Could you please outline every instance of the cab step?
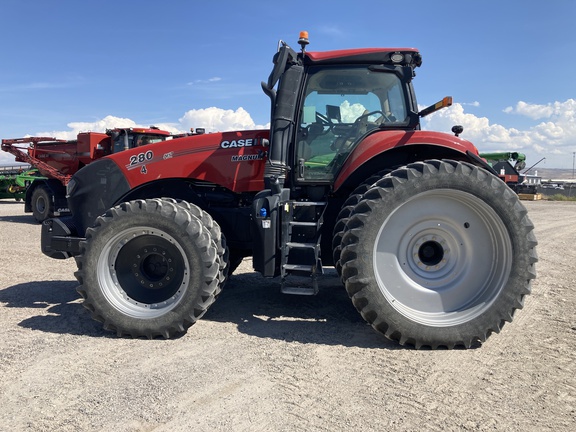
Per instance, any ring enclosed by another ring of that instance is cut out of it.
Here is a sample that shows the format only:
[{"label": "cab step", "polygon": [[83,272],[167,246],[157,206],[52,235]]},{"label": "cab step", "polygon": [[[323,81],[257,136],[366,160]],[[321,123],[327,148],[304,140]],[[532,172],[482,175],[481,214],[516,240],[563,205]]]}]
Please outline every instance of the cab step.
[{"label": "cab step", "polygon": [[282,250],[281,273],[282,279],[281,292],[286,294],[305,295],[314,295],[318,293],[318,284],[317,279],[318,275],[323,273],[320,248],[321,230],[323,223],[323,216],[327,203],[318,201],[300,201],[290,200],[281,204],[282,211]]},{"label": "cab step", "polygon": [[282,278],[281,287],[281,291],[283,294],[298,295],[306,295],[310,296],[318,294],[319,290],[318,286],[317,277],[316,275],[301,276],[297,276],[293,274]]}]

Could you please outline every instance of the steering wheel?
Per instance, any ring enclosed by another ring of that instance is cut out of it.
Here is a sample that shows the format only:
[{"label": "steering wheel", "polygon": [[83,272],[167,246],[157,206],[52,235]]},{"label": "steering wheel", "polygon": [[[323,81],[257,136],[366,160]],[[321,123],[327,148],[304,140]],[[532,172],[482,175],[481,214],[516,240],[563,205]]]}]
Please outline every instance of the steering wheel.
[{"label": "steering wheel", "polygon": [[366,112],[357,118],[353,124],[352,129],[358,128],[356,129],[360,130],[362,127],[366,127],[368,123],[368,117],[369,117],[376,114],[380,114],[380,118],[375,122],[373,123],[377,124],[381,124],[383,119],[384,120],[388,120],[389,121],[388,117],[380,110],[375,110],[377,111]]},{"label": "steering wheel", "polygon": [[318,123],[325,129],[324,131],[318,135],[324,135],[330,131],[334,126],[334,124],[330,118],[318,112],[316,112],[316,117],[317,123]]},{"label": "steering wheel", "polygon": [[360,136],[365,134],[367,130],[368,122],[369,117],[376,114],[380,114],[379,121],[374,123],[378,124],[382,123],[382,120],[387,119],[386,115],[380,110],[375,110],[377,111],[366,112],[357,118],[351,126],[348,134],[340,139],[341,144],[337,150],[338,152],[342,152],[348,149],[356,140]]},{"label": "steering wheel", "polygon": [[325,135],[334,127],[334,123],[326,116],[317,112],[316,113],[316,122],[312,123],[301,129],[302,138],[309,142],[314,141],[317,137]]}]

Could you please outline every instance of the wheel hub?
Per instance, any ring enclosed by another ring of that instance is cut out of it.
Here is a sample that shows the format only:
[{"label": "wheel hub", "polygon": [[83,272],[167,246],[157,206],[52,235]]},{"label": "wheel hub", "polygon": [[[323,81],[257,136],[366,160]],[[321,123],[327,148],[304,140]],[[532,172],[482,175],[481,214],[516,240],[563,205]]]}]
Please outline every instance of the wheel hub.
[{"label": "wheel hub", "polygon": [[44,197],[41,196],[37,198],[36,203],[36,207],[40,213],[43,213],[45,210],[47,206]]},{"label": "wheel hub", "polygon": [[398,251],[405,251],[405,271],[407,275],[422,286],[428,289],[438,289],[456,277],[458,272],[455,268],[455,261],[459,258],[458,246],[458,236],[450,226],[444,224],[432,223],[424,221],[413,227],[410,234],[403,237]]},{"label": "wheel hub", "polygon": [[426,271],[435,270],[439,270],[445,266],[449,258],[450,250],[445,239],[437,235],[427,234],[417,239],[412,246],[412,255],[416,266],[420,269]]},{"label": "wheel hub", "polygon": [[143,247],[134,256],[131,265],[131,270],[134,277],[144,287],[150,289],[160,289],[170,283],[174,275],[174,267],[172,266],[173,260],[166,249],[161,247]]},{"label": "wheel hub", "polygon": [[423,264],[433,266],[438,264],[442,261],[444,254],[443,248],[438,242],[434,241],[428,241],[421,245],[418,253],[418,257]]},{"label": "wheel hub", "polygon": [[186,266],[181,253],[175,244],[163,237],[147,233],[143,233],[122,241],[115,255],[114,263],[115,275],[118,286],[132,302],[145,304],[155,304],[173,301],[181,286]]}]

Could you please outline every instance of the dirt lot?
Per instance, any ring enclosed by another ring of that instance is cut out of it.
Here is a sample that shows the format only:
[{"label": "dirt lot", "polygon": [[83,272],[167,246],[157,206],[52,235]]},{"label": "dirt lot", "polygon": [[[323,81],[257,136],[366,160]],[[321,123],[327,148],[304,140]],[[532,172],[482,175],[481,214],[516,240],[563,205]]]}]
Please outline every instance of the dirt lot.
[{"label": "dirt lot", "polygon": [[277,280],[265,280],[253,272],[247,259],[207,315],[180,339],[165,341],[120,339],[102,330],[80,303],[72,260],[58,261],[42,256],[39,247],[40,226],[23,211],[23,204],[0,200],[0,394],[0,430],[79,431],[277,431],[494,430],[576,430],[576,275],[576,203],[526,202],[540,243],[538,273],[532,294],[514,320],[477,350],[420,351],[399,347],[376,334],[357,314],[332,270],[322,279],[322,293],[313,298],[279,295]]}]

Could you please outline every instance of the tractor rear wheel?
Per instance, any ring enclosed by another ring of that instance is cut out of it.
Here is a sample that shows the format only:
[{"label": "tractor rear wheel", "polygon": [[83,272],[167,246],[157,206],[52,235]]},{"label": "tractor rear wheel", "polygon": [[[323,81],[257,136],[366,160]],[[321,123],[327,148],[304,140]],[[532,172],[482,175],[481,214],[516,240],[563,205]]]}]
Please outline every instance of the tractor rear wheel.
[{"label": "tractor rear wheel", "polygon": [[364,193],[376,182],[392,170],[384,170],[370,177],[356,188],[345,201],[337,217],[333,231],[332,244],[334,266],[340,276],[341,276],[342,266],[340,262],[341,248],[342,237],[344,233],[346,225],[353,210],[356,205],[361,199]]},{"label": "tractor rear wheel", "polygon": [[33,191],[31,199],[31,204],[33,215],[36,220],[41,223],[52,215],[54,210],[52,201],[50,198],[50,193],[45,186],[39,186]]},{"label": "tractor rear wheel", "polygon": [[415,163],[396,170],[378,182],[364,194],[348,220],[342,240],[342,278],[355,306],[367,322],[387,337],[404,345],[433,348],[462,346],[469,347],[485,340],[492,332],[498,332],[506,321],[510,322],[516,309],[522,308],[524,296],[530,293],[531,280],[535,277],[536,241],[527,212],[516,194],[497,177],[478,167],[465,162],[433,160]]},{"label": "tractor rear wheel", "polygon": [[84,306],[92,312],[92,317],[104,324],[104,328],[122,335],[151,338],[160,337],[168,338],[183,332],[200,318],[214,301],[219,285],[219,265],[217,245],[220,239],[213,239],[210,232],[198,218],[185,208],[168,200],[152,199],[127,202],[111,209],[97,219],[94,227],[87,230],[82,253],[76,260],[78,265],[76,276],[80,284],[78,290],[84,298]]}]

